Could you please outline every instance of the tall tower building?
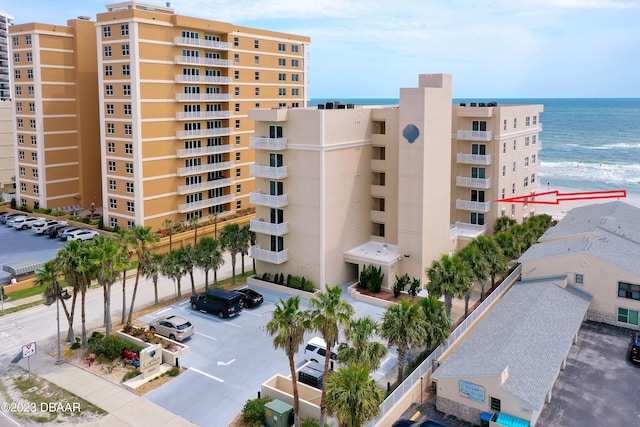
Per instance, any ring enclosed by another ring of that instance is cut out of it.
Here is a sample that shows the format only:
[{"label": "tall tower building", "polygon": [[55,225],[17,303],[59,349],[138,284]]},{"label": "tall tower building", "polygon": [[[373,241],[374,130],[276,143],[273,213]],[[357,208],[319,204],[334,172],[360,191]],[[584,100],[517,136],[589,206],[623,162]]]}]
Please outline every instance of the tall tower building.
[{"label": "tall tower building", "polygon": [[97,105],[98,93],[95,29],[95,23],[84,17],[67,21],[67,26],[33,23],[14,25],[9,28],[14,84],[17,170],[17,202],[22,205],[77,210],[101,199],[100,174],[99,130]]},{"label": "tall tower building", "polygon": [[98,49],[99,105],[101,127],[102,181],[105,223],[110,226],[129,227],[135,224],[145,224],[159,230],[167,219],[175,223],[195,218],[221,216],[253,208],[248,195],[256,188],[249,169],[255,158],[248,139],[254,134],[253,122],[247,118],[249,108],[293,108],[307,106],[306,52],[310,39],[306,37],[238,26],[233,24],[177,15],[172,8],[130,1],[107,5],[107,12],[97,15],[96,33]]},{"label": "tall tower building", "polygon": [[15,165],[14,148],[13,143],[15,139],[14,128],[14,115],[11,88],[12,84],[11,67],[9,49],[9,27],[13,20],[12,16],[0,11],[0,192],[5,193],[12,193],[15,188]]}]

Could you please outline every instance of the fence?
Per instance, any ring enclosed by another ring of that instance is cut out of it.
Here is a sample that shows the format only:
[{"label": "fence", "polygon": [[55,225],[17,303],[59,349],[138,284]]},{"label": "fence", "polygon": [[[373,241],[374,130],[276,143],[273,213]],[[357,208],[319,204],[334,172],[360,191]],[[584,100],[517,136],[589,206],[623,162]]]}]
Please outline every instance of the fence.
[{"label": "fence", "polygon": [[435,349],[382,403],[380,407],[380,411],[377,417],[365,424],[365,427],[374,427],[387,415],[396,404],[400,403],[415,385],[422,380],[426,379],[430,382],[430,376],[434,369],[438,367],[439,360],[443,355],[451,349],[459,338],[466,333],[472,324],[483,315],[486,310],[494,304],[496,300],[500,298],[509,287],[519,279],[521,272],[521,265],[518,265],[485,300],[471,313],[464,320],[449,336],[446,341]]}]

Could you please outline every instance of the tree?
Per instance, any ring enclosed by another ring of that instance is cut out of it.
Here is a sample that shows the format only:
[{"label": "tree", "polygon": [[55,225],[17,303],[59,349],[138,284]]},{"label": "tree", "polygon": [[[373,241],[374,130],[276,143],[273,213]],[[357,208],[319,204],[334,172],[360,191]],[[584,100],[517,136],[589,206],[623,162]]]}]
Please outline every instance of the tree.
[{"label": "tree", "polygon": [[[484,235],[476,238],[472,243],[474,245],[478,248],[487,262],[488,266],[488,274],[490,275],[492,288],[495,286],[496,275],[503,274],[507,271],[507,264],[503,253],[493,238]],[[484,282],[481,282],[481,301],[484,297]]]},{"label": "tree", "polygon": [[510,259],[518,258],[519,252],[519,246],[516,242],[514,236],[510,232],[506,231],[498,232],[494,237],[496,243],[500,248],[503,254]]},{"label": "tree", "polygon": [[[128,259],[130,259],[131,253],[132,239],[129,230],[119,230],[115,236],[113,237],[117,243],[123,253],[127,254]],[[122,312],[121,323],[125,324],[127,315],[126,304],[126,281],[127,269],[130,268],[130,263],[128,263],[123,266],[122,271]]]},{"label": "tree", "polygon": [[518,250],[516,257],[523,253],[527,249],[536,242],[536,238],[534,233],[530,227],[526,224],[517,224],[511,228],[509,232],[511,233],[517,246]]},{"label": "tree", "polygon": [[164,224],[165,228],[169,231],[169,252],[173,251],[172,250],[172,238],[173,230],[175,226],[174,222],[170,219],[168,218],[164,220]]},{"label": "tree", "polygon": [[151,254],[151,257],[149,258],[149,262],[144,265],[142,269],[142,272],[146,279],[151,279],[153,283],[154,287],[154,297],[155,305],[159,305],[158,292],[158,284],[159,276],[163,258],[164,256],[161,254]]},{"label": "tree", "polygon": [[241,229],[238,224],[226,224],[220,235],[220,240],[223,250],[227,250],[231,253],[232,275],[232,285],[235,286],[236,282],[236,255],[242,251],[246,243],[246,238],[245,234]]},{"label": "tree", "polygon": [[251,241],[251,236],[252,232],[250,230],[250,224],[246,224],[241,228],[242,238],[241,236],[242,247],[240,252],[241,254],[241,272],[244,277],[245,271],[245,255],[248,255],[250,247]]},{"label": "tree", "polygon": [[68,309],[66,302],[62,295],[63,290],[58,277],[61,275],[61,266],[57,257],[44,263],[42,268],[37,271],[34,283],[37,286],[45,286],[44,295],[47,296],[53,295],[62,303],[64,314],[67,319],[69,327],[67,337],[67,341],[72,342],[74,337],[73,328],[73,318],[77,294],[74,293],[71,305],[71,310]]},{"label": "tree", "polygon": [[188,245],[180,249],[180,258],[183,264],[184,271],[189,274],[191,284],[192,296],[196,294],[194,275],[193,273],[198,261],[198,256],[197,249],[190,245]]},{"label": "tree", "polygon": [[425,320],[418,305],[413,304],[407,300],[402,300],[398,303],[389,305],[383,316],[380,332],[380,335],[387,340],[389,347],[393,346],[397,346],[398,362],[398,383],[400,383],[403,377],[404,367],[407,361],[406,356],[410,347],[422,344],[425,340],[426,333]]},{"label": "tree", "polygon": [[[252,247],[256,245],[256,233],[252,231],[250,231],[250,247]],[[252,265],[253,273],[255,276],[256,272],[256,262],[255,258],[252,258]]]},{"label": "tree", "polygon": [[197,235],[200,217],[196,215],[194,215],[189,219],[189,223],[194,227],[194,247],[197,243]]},{"label": "tree", "polygon": [[301,311],[299,307],[300,302],[300,298],[296,296],[284,300],[280,298],[274,309],[271,320],[266,325],[266,330],[269,335],[273,336],[273,346],[284,350],[288,358],[292,381],[292,386],[294,403],[295,425],[299,427],[299,398],[296,369],[294,361],[294,357],[304,340],[304,335],[309,326],[308,319],[305,312]]},{"label": "tree", "polygon": [[451,328],[451,323],[450,319],[446,314],[444,308],[438,299],[432,296],[420,299],[419,304],[424,316],[425,322],[425,347],[430,350],[434,349],[445,341],[450,334]]},{"label": "tree", "polygon": [[160,267],[161,273],[165,276],[172,279],[177,286],[177,298],[181,298],[181,280],[186,272],[181,254],[182,250],[178,249],[170,252],[163,257]]},{"label": "tree", "polygon": [[457,254],[466,266],[470,276],[471,284],[464,296],[465,302],[465,318],[468,314],[468,307],[474,282],[483,285],[489,274],[489,267],[488,262],[478,247],[473,244],[469,244],[458,252]]},{"label": "tree", "polygon": [[208,289],[208,276],[209,270],[214,269],[214,284],[217,285],[217,270],[224,264],[224,260],[220,246],[219,241],[209,237],[203,237],[198,243],[196,247],[197,256],[196,261],[198,267],[203,269],[205,273],[205,290]]},{"label": "tree", "polygon": [[502,216],[497,219],[495,224],[494,227],[494,232],[497,233],[503,231],[507,231],[517,224],[517,222],[513,219],[507,216]]},{"label": "tree", "polygon": [[[340,327],[347,325],[354,311],[353,307],[340,297],[342,290],[340,286],[333,286],[327,285],[324,291],[317,294],[309,301],[309,314],[312,328],[319,332],[325,340],[326,346],[326,354],[330,355],[332,348],[336,345],[339,338]],[[321,412],[319,423],[324,426],[325,416],[326,382],[323,383],[320,406]],[[328,378],[330,357],[325,357],[324,366],[324,378]]]},{"label": "tree", "polygon": [[[139,226],[135,225],[129,232],[131,240],[135,249],[134,249],[138,259],[135,282],[127,322],[131,324],[139,282],[140,275],[146,265],[151,262],[151,254],[149,246],[154,245],[159,242],[159,238],[152,230],[150,226]],[[156,286],[156,295],[157,293],[157,284]]]},{"label": "tree", "polygon": [[351,319],[345,329],[345,337],[351,343],[350,347],[347,343],[341,343],[338,348],[338,360],[346,364],[357,363],[367,367],[371,371],[376,370],[379,366],[382,358],[387,352],[385,345],[379,342],[369,340],[378,332],[379,325],[370,315],[356,319]]},{"label": "tree", "polygon": [[359,427],[379,413],[379,408],[385,397],[384,390],[377,386],[375,380],[369,378],[369,369],[363,365],[356,363],[342,367],[333,373],[326,379],[327,387],[326,405],[328,414],[337,417],[340,427]]},{"label": "tree", "polygon": [[429,282],[427,285],[427,289],[430,295],[437,297],[445,296],[445,308],[447,316],[451,318],[452,302],[453,297],[462,297],[468,292],[471,282],[468,268],[457,255],[451,256],[447,255],[443,255],[440,260],[434,260],[426,272]]}]

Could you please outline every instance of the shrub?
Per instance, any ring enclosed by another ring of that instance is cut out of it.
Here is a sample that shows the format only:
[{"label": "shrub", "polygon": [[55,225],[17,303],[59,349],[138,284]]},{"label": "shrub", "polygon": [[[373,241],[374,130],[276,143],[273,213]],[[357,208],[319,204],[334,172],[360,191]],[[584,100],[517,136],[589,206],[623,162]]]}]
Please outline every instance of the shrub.
[{"label": "shrub", "polygon": [[176,367],[174,367],[170,369],[165,373],[169,376],[174,377],[175,377],[179,375],[180,373],[180,368]]},{"label": "shrub", "polygon": [[401,293],[410,282],[411,280],[407,273],[403,274],[405,275],[400,276],[396,276],[395,281],[395,282],[392,289],[394,297],[398,298],[399,297]]},{"label": "shrub", "polygon": [[123,332],[130,334],[133,328],[132,324],[131,323],[127,323],[123,328]]},{"label": "shrub", "polygon": [[309,292],[314,292],[315,290],[315,288],[313,282],[309,280],[310,281],[306,281],[303,286],[303,290]]},{"label": "shrub", "polygon": [[412,278],[410,286],[408,291],[409,295],[413,296],[417,296],[418,290],[421,284],[420,279],[416,278]]},{"label": "shrub", "polygon": [[306,418],[300,421],[300,427],[319,427],[319,422],[317,419],[313,418]]},{"label": "shrub", "polygon": [[380,291],[382,283],[384,279],[384,275],[380,266],[376,267],[372,265],[368,266],[364,266],[361,272],[360,277],[360,287],[368,290],[374,293],[378,293]]},{"label": "shrub", "polygon": [[139,375],[141,375],[141,371],[137,369],[134,369],[124,374],[122,381],[124,382],[131,379],[136,377]]},{"label": "shrub", "polygon": [[17,206],[17,203],[15,198],[12,198],[10,202],[10,207],[15,210]]},{"label": "shrub", "polygon": [[74,343],[69,347],[73,350],[77,349],[81,347],[81,341],[79,337],[76,337]]},{"label": "shrub", "polygon": [[262,397],[264,398],[254,399],[248,400],[245,404],[243,408],[242,415],[243,422],[248,425],[258,427],[262,425],[264,420],[264,405],[272,400],[270,397]]},{"label": "shrub", "polygon": [[124,339],[114,335],[110,335],[102,338],[93,337],[89,340],[89,344],[88,348],[90,353],[94,353],[98,356],[102,356],[109,360],[113,360],[120,357],[124,349],[128,348],[133,351],[138,352],[143,348],[124,340]]}]

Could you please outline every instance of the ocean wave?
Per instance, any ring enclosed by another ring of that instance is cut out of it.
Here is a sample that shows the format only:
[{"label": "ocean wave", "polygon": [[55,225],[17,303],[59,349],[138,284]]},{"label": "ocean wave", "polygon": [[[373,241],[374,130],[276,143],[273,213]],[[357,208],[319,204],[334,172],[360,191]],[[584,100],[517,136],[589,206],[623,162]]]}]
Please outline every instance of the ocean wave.
[{"label": "ocean wave", "polygon": [[601,182],[609,185],[632,186],[636,186],[640,185],[640,164],[600,163],[582,163],[562,161],[556,162],[546,162],[542,161],[538,169],[538,173],[541,178],[548,181],[555,179],[561,179],[588,183]]},{"label": "ocean wave", "polygon": [[622,143],[606,144],[597,146],[593,146],[574,144],[567,144],[568,146],[584,148],[590,150],[600,150],[625,149],[640,149],[640,142],[638,143]]}]

